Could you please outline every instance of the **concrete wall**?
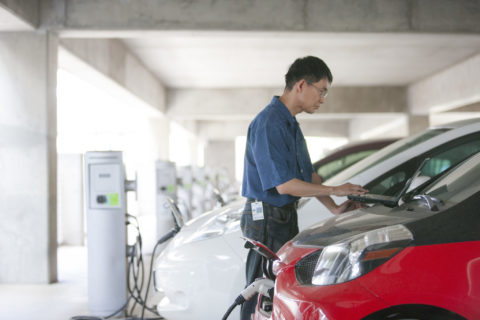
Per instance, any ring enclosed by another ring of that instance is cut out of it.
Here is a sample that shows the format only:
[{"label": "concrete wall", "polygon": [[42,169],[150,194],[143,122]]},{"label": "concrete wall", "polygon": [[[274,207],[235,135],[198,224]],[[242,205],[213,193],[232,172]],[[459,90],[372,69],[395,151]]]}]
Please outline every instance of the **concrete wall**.
[{"label": "concrete wall", "polygon": [[158,111],[165,112],[165,89],[162,83],[127,50],[121,41],[116,40],[94,39],[62,39],[61,46],[83,61],[119,86]]},{"label": "concrete wall", "polygon": [[2,175],[0,182],[0,252],[1,259],[0,268],[0,282],[16,282],[43,283],[56,281],[56,184],[57,180],[56,163],[56,109],[55,98],[56,78],[57,38],[48,34],[27,32],[23,33],[0,33],[0,171]]}]

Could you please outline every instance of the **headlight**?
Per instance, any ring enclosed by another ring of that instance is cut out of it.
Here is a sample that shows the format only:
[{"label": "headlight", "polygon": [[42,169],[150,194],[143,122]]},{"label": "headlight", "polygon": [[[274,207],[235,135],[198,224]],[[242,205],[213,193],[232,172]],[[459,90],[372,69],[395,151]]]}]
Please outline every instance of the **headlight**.
[{"label": "headlight", "polygon": [[330,245],[309,255],[298,261],[295,267],[295,273],[298,282],[303,285],[329,285],[341,283],[354,279],[371,271],[385,262],[398,252],[407,246],[414,239],[412,234],[404,225],[396,225],[374,230],[354,236],[345,241]]},{"label": "headlight", "polygon": [[226,211],[212,217],[195,231],[194,233],[186,238],[183,243],[185,244],[208,239],[220,236],[224,234],[236,231],[240,229],[240,220],[243,210],[237,211],[226,210]]}]

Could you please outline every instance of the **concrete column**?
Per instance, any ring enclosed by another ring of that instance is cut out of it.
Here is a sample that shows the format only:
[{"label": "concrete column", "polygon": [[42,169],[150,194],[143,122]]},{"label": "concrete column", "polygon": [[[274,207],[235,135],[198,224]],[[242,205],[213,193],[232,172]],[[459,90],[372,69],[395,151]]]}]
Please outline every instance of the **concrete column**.
[{"label": "concrete column", "polygon": [[180,138],[182,141],[174,145],[170,145],[170,151],[174,151],[175,148],[178,148],[184,151],[184,158],[180,159],[175,159],[175,157],[170,157],[170,160],[176,162],[178,166],[186,165],[203,166],[204,164],[204,140],[198,134],[199,128],[196,120],[176,120],[176,124],[182,129],[176,133],[184,132],[180,137],[173,137],[176,138]]},{"label": "concrete column", "polygon": [[80,246],[84,245],[84,219],[83,180],[83,158],[82,154],[59,154],[58,159],[58,243],[64,245],[69,245]]},{"label": "concrete column", "polygon": [[165,116],[160,116],[158,117],[154,117],[150,118],[149,122],[150,126],[150,130],[152,134],[153,139],[153,143],[156,147],[155,150],[152,150],[152,156],[157,159],[168,160],[169,144],[170,125],[170,121]]},{"label": "concrete column", "polygon": [[56,257],[57,242],[56,199],[57,166],[56,161],[56,80],[58,39],[50,34],[44,34],[29,32],[0,33],[0,171],[2,175],[0,182],[0,255],[2,262],[0,266],[0,283],[47,283],[57,281]]},{"label": "concrete column", "polygon": [[227,171],[231,182],[235,180],[235,140],[229,141],[218,141],[220,140],[214,141],[211,140],[207,142],[205,149],[205,167],[218,168],[225,168]]},{"label": "concrete column", "polygon": [[156,210],[155,206],[156,192],[156,171],[155,162],[158,160],[168,160],[169,144],[169,135],[170,125],[169,121],[166,117],[161,116],[148,119],[149,132],[150,134],[146,135],[151,141],[139,141],[139,143],[148,147],[141,149],[142,160],[137,163],[135,170],[136,170],[138,182],[137,187],[138,192],[137,197],[138,210],[140,215],[154,215]]},{"label": "concrete column", "polygon": [[411,135],[421,132],[428,128],[430,123],[429,122],[429,116],[421,116],[409,115],[408,118],[408,134]]}]

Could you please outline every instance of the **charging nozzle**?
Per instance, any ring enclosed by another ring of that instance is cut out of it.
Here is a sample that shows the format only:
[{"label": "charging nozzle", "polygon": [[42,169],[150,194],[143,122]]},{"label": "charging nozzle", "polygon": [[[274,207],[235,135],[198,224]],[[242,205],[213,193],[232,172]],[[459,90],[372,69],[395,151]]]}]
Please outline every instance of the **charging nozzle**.
[{"label": "charging nozzle", "polygon": [[234,308],[238,305],[240,305],[249,300],[253,297],[258,293],[265,296],[272,298],[274,285],[275,284],[273,280],[264,278],[259,278],[252,283],[240,293],[237,297],[234,302],[229,308],[222,319],[222,320],[226,320]]},{"label": "charging nozzle", "polygon": [[259,293],[265,296],[269,296],[269,290],[274,287],[274,281],[270,279],[262,278],[261,279],[257,279],[241,292],[241,294],[244,298],[246,302],[247,301],[253,297],[256,293]]}]

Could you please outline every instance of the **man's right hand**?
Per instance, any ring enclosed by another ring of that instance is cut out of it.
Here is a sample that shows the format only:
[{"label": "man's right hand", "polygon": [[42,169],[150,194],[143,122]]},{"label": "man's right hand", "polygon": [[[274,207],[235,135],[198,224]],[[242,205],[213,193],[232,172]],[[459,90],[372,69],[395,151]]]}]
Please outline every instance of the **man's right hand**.
[{"label": "man's right hand", "polygon": [[338,196],[357,195],[367,193],[368,191],[369,190],[365,189],[359,185],[349,183],[345,183],[345,184],[339,186],[333,187],[333,195]]}]

